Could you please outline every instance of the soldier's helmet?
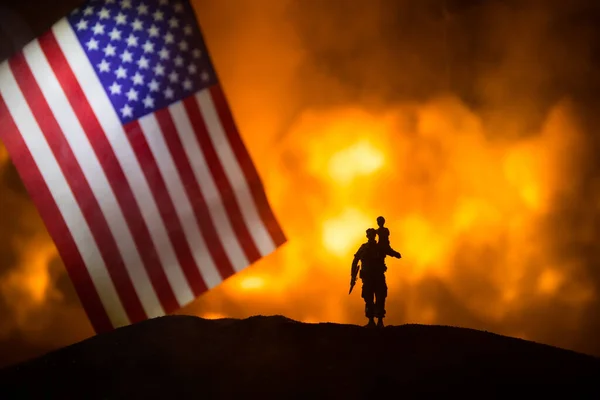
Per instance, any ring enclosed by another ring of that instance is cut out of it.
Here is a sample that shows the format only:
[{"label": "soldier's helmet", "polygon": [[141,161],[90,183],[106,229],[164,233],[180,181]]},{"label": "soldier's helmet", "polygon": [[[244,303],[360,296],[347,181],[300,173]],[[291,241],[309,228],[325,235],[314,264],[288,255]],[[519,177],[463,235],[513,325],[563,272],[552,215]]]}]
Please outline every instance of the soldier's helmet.
[{"label": "soldier's helmet", "polygon": [[372,228],[370,228],[366,230],[366,237],[369,239],[375,239],[376,235],[376,230]]},{"label": "soldier's helmet", "polygon": [[383,216],[379,216],[377,219],[377,223],[379,226],[383,226],[385,222],[385,218]]}]

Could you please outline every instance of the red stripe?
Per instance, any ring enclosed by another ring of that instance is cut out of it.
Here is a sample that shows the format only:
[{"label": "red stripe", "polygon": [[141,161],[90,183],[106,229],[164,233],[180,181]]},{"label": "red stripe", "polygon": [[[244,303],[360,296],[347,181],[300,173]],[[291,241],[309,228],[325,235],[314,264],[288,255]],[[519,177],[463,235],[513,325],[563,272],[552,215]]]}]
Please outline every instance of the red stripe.
[{"label": "red stripe", "polygon": [[13,57],[9,62],[10,67],[24,96],[52,151],[74,195],[98,246],[110,275],[125,309],[131,322],[135,322],[147,319],[146,315],[129,276],[122,258],[106,220],[86,178],[59,126],[30,69],[25,60],[24,56],[20,53]]},{"label": "red stripe", "polygon": [[9,112],[4,99],[0,95],[0,135],[33,201],[40,213],[50,234],[54,241],[71,279],[74,283],[74,287],[89,318],[93,327],[97,333],[111,331],[113,327],[108,315],[102,304],[100,298],[74,240],[51,193]]},{"label": "red stripe", "polygon": [[178,259],[184,273],[192,290],[196,296],[206,291],[207,287],[197,267],[184,232],[177,214],[175,206],[170,196],[162,174],[146,140],[143,132],[138,122],[135,121],[124,126],[129,141],[143,170],[148,183],[158,206],[160,213],[168,232],[170,240],[175,250]]},{"label": "red stripe", "polygon": [[218,188],[230,222],[249,262],[253,263],[261,257],[260,253],[245,223],[238,203],[233,190],[221,164],[208,133],[205,123],[200,111],[199,105],[195,97],[191,96],[183,101],[184,106],[188,115],[197,140],[203,153],[208,167]]},{"label": "red stripe", "polygon": [[169,283],[146,224],[128,181],[115,154],[109,141],[76,78],[51,31],[38,39],[41,47],[53,70],[89,140],[116,197],[132,235],[154,289],[164,310],[168,313],[174,311],[180,307],[172,288]]},{"label": "red stripe", "polygon": [[249,185],[254,200],[262,220],[268,231],[273,241],[277,247],[286,242],[286,237],[270,206],[261,180],[253,162],[244,144],[236,126],[234,119],[221,86],[218,84],[213,86],[209,89],[219,117],[233,151]]},{"label": "red stripe", "polygon": [[207,205],[205,199],[192,170],[178,135],[176,128],[170,115],[167,109],[156,111],[155,114],[163,136],[168,146],[193,209],[196,220],[209,251],[223,279],[227,278],[235,273],[232,265],[220,241]]}]

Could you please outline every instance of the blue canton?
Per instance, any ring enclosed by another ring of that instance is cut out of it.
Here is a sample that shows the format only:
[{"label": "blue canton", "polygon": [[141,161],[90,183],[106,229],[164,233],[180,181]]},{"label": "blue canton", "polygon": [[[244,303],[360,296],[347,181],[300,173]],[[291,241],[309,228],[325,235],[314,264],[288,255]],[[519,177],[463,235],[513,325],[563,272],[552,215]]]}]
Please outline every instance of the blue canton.
[{"label": "blue canton", "polygon": [[212,65],[193,9],[187,0],[90,0],[70,14],[68,19],[123,124],[133,121],[170,105],[218,82]]}]

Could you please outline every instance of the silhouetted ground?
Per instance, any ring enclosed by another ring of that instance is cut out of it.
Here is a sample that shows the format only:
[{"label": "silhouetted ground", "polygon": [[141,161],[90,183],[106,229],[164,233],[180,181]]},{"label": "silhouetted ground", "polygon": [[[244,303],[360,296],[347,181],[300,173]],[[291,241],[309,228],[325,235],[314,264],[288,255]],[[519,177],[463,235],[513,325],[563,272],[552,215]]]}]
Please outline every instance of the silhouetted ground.
[{"label": "silhouetted ground", "polygon": [[349,325],[300,323],[281,317],[254,317],[244,320],[206,320],[194,317],[170,316],[147,321],[92,338],[19,365],[0,370],[0,398],[56,398],[60,399],[169,398],[203,399],[208,398],[372,398],[378,395],[395,398],[419,398],[442,395],[486,399],[498,397],[513,398],[566,395],[570,398],[600,398],[600,359],[535,343],[474,330],[439,326],[409,325],[372,329]]}]

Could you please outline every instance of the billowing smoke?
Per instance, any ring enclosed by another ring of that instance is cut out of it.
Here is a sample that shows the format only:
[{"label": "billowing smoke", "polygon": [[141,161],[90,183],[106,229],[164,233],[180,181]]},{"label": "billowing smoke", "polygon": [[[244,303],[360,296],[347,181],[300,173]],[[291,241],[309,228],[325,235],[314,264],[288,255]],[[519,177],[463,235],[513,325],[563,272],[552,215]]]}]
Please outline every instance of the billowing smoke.
[{"label": "billowing smoke", "polygon": [[[385,215],[393,244],[404,258],[388,261],[388,324],[435,323],[485,329],[600,355],[598,305],[599,273],[595,245],[598,229],[600,186],[597,179],[594,107],[590,99],[599,82],[594,58],[598,43],[593,41],[594,14],[599,10],[583,1],[456,1],[234,0],[217,2],[200,0],[194,2],[213,58],[244,139],[257,164],[273,206],[290,240],[283,248],[199,299],[180,312],[210,317],[281,313],[298,320],[363,323],[363,306],[358,294],[347,295],[351,257],[378,215]],[[0,149],[0,208],[15,210],[2,219],[0,254],[0,313],[0,333],[8,342],[20,338],[36,351],[64,345],[93,334],[49,238],[15,173]]]}]

